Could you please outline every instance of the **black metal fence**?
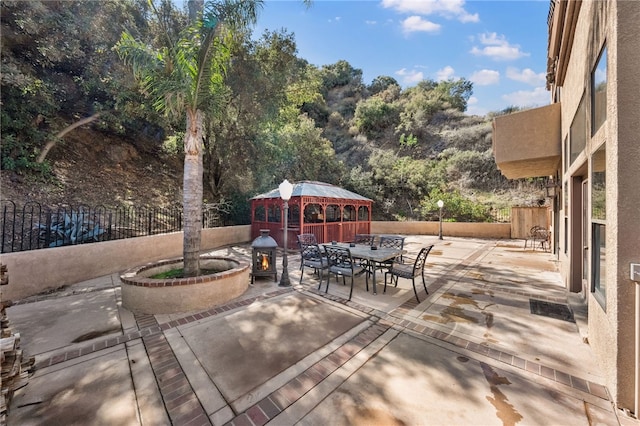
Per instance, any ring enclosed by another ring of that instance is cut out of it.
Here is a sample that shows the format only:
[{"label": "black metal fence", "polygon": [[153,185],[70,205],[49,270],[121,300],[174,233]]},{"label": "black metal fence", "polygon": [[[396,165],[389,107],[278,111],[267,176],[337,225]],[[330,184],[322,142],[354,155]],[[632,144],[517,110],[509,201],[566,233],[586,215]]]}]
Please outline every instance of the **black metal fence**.
[{"label": "black metal fence", "polygon": [[504,207],[506,208],[492,209],[489,211],[489,215],[493,220],[494,222],[501,223],[507,223],[511,222],[511,207]]},{"label": "black metal fence", "polygon": [[[109,208],[102,206],[62,206],[55,209],[44,207],[33,201],[20,206],[9,200],[0,200],[0,253],[7,253],[62,246],[161,234],[183,230],[182,208],[121,207]],[[223,218],[229,210],[214,204],[205,204],[203,208],[203,228],[211,228],[225,225]],[[493,222],[511,222],[511,208],[491,209],[488,214]]]},{"label": "black metal fence", "polygon": [[[77,244],[114,240],[174,232],[183,230],[182,208],[123,207],[109,208],[102,206],[64,206],[54,209],[46,208],[35,202],[30,202],[20,206],[9,200],[0,200],[0,221],[1,239],[0,252],[6,253]],[[219,209],[214,205],[205,205],[203,209],[203,228],[210,228],[224,225]]]}]

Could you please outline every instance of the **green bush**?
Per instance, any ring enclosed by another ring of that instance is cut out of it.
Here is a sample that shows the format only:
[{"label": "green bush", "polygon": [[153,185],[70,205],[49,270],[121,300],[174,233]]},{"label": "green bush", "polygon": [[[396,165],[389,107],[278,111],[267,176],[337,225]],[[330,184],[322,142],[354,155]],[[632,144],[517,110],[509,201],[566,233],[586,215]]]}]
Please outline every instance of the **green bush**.
[{"label": "green bush", "polygon": [[443,213],[443,221],[460,222],[492,222],[493,220],[487,207],[466,198],[457,191],[446,192],[436,188],[430,192],[429,196],[423,199],[420,204],[422,214],[426,220],[439,220],[439,208],[436,201],[441,200],[444,202]]}]

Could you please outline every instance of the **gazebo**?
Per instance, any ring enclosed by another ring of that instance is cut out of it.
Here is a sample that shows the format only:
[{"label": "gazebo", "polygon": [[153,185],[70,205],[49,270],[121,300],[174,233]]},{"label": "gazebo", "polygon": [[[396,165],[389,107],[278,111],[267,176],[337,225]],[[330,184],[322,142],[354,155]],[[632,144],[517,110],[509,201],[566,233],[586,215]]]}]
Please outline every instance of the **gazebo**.
[{"label": "gazebo", "polygon": [[[311,181],[302,181],[294,184],[292,196],[288,203],[288,231],[287,244],[291,250],[297,247],[296,235],[304,233],[310,233],[315,235],[319,243],[334,241],[351,241],[356,234],[370,234],[372,200],[342,188],[327,183]],[[251,227],[252,238],[259,237],[261,229],[268,229],[271,235],[282,248],[284,238],[283,229],[284,225],[283,202],[278,188],[251,198],[252,229]]]}]

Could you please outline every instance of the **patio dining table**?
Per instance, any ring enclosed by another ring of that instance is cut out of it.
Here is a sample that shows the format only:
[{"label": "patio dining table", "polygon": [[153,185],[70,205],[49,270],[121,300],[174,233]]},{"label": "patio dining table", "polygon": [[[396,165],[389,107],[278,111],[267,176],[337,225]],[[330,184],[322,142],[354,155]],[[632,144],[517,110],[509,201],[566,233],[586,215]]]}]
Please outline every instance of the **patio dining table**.
[{"label": "patio dining table", "polygon": [[376,278],[376,265],[394,259],[402,254],[406,253],[406,250],[395,248],[379,247],[366,245],[357,245],[353,246],[348,243],[324,243],[323,246],[336,246],[348,248],[353,258],[367,261],[368,268],[372,275],[373,289],[373,294],[377,295]]}]

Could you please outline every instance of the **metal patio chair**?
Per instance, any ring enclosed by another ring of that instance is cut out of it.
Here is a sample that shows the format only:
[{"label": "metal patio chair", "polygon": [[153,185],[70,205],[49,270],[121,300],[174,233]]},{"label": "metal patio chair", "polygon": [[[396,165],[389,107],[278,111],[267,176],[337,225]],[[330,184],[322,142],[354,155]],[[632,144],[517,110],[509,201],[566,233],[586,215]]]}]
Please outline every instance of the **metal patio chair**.
[{"label": "metal patio chair", "polygon": [[538,243],[545,252],[546,251],[546,247],[549,242],[549,231],[543,227],[536,225],[531,228],[528,235],[525,239],[524,249],[526,249],[529,241],[531,241],[531,247],[535,250]]},{"label": "metal patio chair", "polygon": [[355,234],[353,241],[354,244],[362,245],[366,245],[373,246],[375,241],[375,235],[367,234]]},{"label": "metal patio chair", "polygon": [[428,292],[424,275],[424,268],[427,256],[433,247],[432,244],[421,249],[414,261],[411,263],[402,263],[394,261],[390,269],[385,274],[385,281],[383,293],[386,292],[387,282],[387,276],[391,275],[391,283],[395,278],[395,287],[397,287],[398,279],[399,277],[409,279],[411,279],[415,296],[419,304],[420,302],[416,287],[415,278],[421,275],[423,287],[428,295]]},{"label": "metal patio chair", "polygon": [[301,262],[300,267],[301,271],[300,280],[301,284],[305,267],[313,268],[315,273],[319,274],[319,285],[318,290],[320,289],[323,277],[323,270],[328,268],[327,258],[323,256],[323,252],[318,245],[314,234],[299,234],[297,238],[301,256]]},{"label": "metal patio chair", "polygon": [[[348,248],[334,246],[324,245],[326,255],[328,264],[327,284],[325,290],[327,294],[330,281],[331,274],[335,275],[337,280],[338,276],[342,276],[344,286],[346,282],[345,277],[351,277],[351,286],[348,300],[351,300],[354,282],[354,277],[361,274],[366,273],[366,268],[354,261]],[[367,292],[368,290],[368,275],[365,274],[366,284]]]}]

